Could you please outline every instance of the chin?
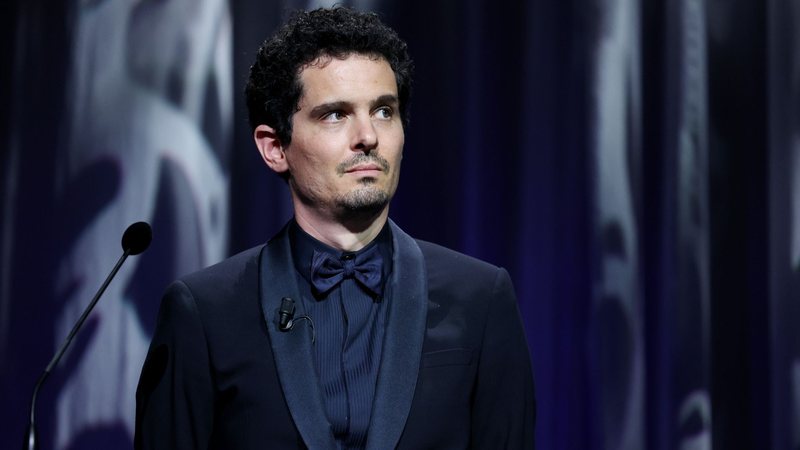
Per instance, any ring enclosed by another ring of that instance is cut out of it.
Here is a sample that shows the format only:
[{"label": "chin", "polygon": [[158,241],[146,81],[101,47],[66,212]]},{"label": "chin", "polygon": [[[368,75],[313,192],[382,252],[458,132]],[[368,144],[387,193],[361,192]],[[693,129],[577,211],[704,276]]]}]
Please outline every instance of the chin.
[{"label": "chin", "polygon": [[388,191],[372,186],[368,187],[363,187],[355,189],[339,197],[335,203],[346,211],[355,212],[374,212],[382,210],[391,200],[391,196]]}]

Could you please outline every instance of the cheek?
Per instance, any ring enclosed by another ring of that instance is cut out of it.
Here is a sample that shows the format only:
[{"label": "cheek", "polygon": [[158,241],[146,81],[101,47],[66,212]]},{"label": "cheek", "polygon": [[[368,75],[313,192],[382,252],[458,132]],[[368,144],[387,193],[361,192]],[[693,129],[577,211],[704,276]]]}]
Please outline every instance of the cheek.
[{"label": "cheek", "polygon": [[384,134],[380,138],[381,145],[379,153],[391,163],[398,164],[402,160],[404,144],[404,132],[398,125],[393,127],[388,127],[384,130]]},{"label": "cheek", "polygon": [[394,169],[399,170],[401,162],[403,158],[403,139],[401,138],[398,143],[397,147],[391,156],[391,160],[397,168]]},{"label": "cheek", "polygon": [[313,152],[304,147],[302,151],[297,151],[290,159],[287,152],[287,161],[291,175],[295,179],[297,188],[307,192],[307,194],[316,193],[315,195],[320,195],[323,191],[330,190],[330,186],[334,177],[336,179],[335,164],[327,159],[319,152]]},{"label": "cheek", "polygon": [[309,148],[301,143],[297,147],[289,149],[286,154],[287,156],[287,162],[289,169],[295,177],[306,178],[313,175],[319,170],[320,162],[313,151],[309,151]]},{"label": "cheek", "polygon": [[396,147],[397,145],[396,154],[396,159],[398,163],[402,160],[403,156],[404,142],[404,131],[401,129],[398,133],[398,135],[396,139]]}]

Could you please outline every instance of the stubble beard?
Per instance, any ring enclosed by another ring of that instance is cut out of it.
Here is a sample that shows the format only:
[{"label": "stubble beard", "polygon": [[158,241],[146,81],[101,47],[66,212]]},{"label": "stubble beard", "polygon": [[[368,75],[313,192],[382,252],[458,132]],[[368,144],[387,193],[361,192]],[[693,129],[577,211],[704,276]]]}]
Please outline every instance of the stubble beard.
[{"label": "stubble beard", "polygon": [[359,185],[350,191],[324,201],[312,191],[299,188],[290,176],[289,183],[293,196],[301,203],[321,212],[325,210],[342,223],[366,220],[379,214],[387,206],[391,199],[391,194],[379,186],[376,179],[369,177],[359,180]]},{"label": "stubble beard", "polygon": [[[376,178],[366,177],[359,180],[359,187],[335,198],[335,204],[343,217],[364,216],[370,216],[380,213],[389,203],[391,199],[390,193],[378,186]],[[361,163],[374,163],[379,165],[387,175],[391,168],[388,161],[378,154],[366,155],[362,154],[354,157],[338,166],[337,170],[338,176],[344,176],[347,169]]]},{"label": "stubble beard", "polygon": [[388,204],[391,198],[389,193],[375,185],[375,180],[371,178],[366,178],[359,181],[361,186],[336,198],[335,203],[338,208],[343,214],[348,215],[357,214],[355,215],[373,214],[381,212]]}]

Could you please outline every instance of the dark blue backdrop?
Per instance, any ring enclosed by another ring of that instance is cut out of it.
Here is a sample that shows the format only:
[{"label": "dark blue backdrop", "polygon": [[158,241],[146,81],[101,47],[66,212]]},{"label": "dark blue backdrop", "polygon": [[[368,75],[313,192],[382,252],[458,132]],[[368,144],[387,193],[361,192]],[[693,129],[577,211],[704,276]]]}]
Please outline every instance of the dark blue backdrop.
[{"label": "dark blue backdrop", "polygon": [[[800,311],[800,124],[800,8],[788,0],[734,3],[712,0],[470,1],[366,0],[344,3],[376,11],[407,40],[417,68],[399,192],[390,215],[409,233],[506,267],[514,279],[534,365],[538,403],[537,443],[542,449],[800,448]],[[37,377],[117,257],[119,235],[129,221],[151,220],[156,238],[147,254],[129,262],[41,395],[38,414],[45,449],[123,448],[130,445],[135,385],[163,287],[174,277],[266,240],[292,213],[284,183],[267,171],[253,146],[240,93],[257,46],[291,10],[325,2],[230,0],[131,2],[104,0],[58,4],[33,0],[3,5],[0,128],[2,132],[0,254],[0,396],[3,400],[0,448],[17,448],[22,441],[29,394]]]}]

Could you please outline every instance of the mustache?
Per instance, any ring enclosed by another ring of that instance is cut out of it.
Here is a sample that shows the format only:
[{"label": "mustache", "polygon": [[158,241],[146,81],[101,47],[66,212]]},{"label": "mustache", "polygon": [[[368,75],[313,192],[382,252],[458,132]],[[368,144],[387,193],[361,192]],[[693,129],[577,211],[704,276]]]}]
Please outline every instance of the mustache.
[{"label": "mustache", "polygon": [[390,168],[389,162],[381,156],[377,154],[372,154],[368,155],[364,154],[359,154],[337,165],[336,170],[338,175],[343,175],[351,168],[361,164],[373,163],[381,167],[384,172],[388,172]]}]

